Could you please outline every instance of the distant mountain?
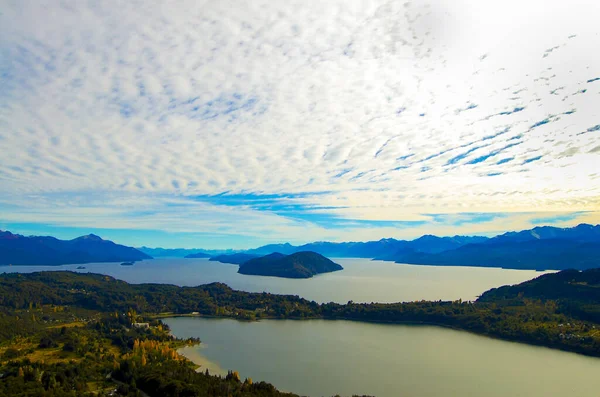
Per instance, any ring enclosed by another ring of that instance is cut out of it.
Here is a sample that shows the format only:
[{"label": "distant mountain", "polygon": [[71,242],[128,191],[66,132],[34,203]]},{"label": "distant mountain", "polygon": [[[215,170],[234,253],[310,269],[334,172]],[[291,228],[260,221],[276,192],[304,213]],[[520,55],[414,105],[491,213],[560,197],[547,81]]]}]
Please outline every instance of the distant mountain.
[{"label": "distant mountain", "polygon": [[212,257],[208,260],[213,261],[217,261],[223,263],[235,264],[240,265],[251,259],[259,257],[258,255],[249,254],[243,253],[235,253],[237,254],[220,255]]},{"label": "distant mountain", "polygon": [[433,254],[461,247],[470,244],[476,244],[484,242],[488,240],[488,237],[474,236],[465,236],[443,237],[439,237],[431,235],[424,235],[424,236],[409,242],[410,248],[417,252],[429,253]]},{"label": "distant mountain", "polygon": [[134,248],[116,244],[92,234],[76,238],[72,240],[60,240],[53,237],[43,236],[24,236],[0,230],[0,265],[54,265],[99,262],[112,262],[135,261],[153,258]]},{"label": "distant mountain", "polygon": [[425,235],[412,241],[388,239],[366,242],[316,242],[298,246],[288,244],[273,244],[246,251],[246,253],[261,254],[276,252],[286,254],[305,251],[312,251],[328,257],[349,257],[370,258],[401,263],[425,265],[499,267],[519,269],[559,270],[568,268],[585,269],[600,266],[600,225],[581,224],[571,228],[561,228],[545,226],[517,232],[510,232],[491,238],[476,236],[439,237],[431,235]]},{"label": "distant mountain", "polygon": [[559,270],[572,268],[579,269],[586,269],[600,266],[600,246],[592,243],[579,243],[566,240],[538,240],[526,242],[500,242],[492,244],[473,244],[464,246],[457,249],[434,254],[418,253],[414,252],[401,254],[395,257],[395,261],[399,263],[412,264],[452,266],[498,267],[517,269],[552,270]]},{"label": "distant mountain", "polygon": [[489,238],[483,237],[468,237],[464,236],[444,237],[440,238],[435,236],[427,235],[412,241],[398,240],[390,238],[367,242],[343,242],[339,243],[331,242],[314,242],[299,246],[295,246],[288,243],[282,244],[272,244],[249,250],[243,252],[256,255],[264,255],[274,252],[279,252],[288,255],[295,252],[310,251],[315,252],[330,257],[344,257],[373,258],[389,260],[399,253],[416,252],[436,253],[455,248],[468,244],[486,241]]},{"label": "distant mountain", "polygon": [[466,236],[440,237],[427,235],[418,239],[409,241],[390,238],[367,242],[315,242],[297,246],[287,243],[265,245],[257,248],[240,251],[230,250],[182,249],[169,249],[144,247],[138,248],[143,252],[154,257],[189,257],[188,255],[201,252],[215,256],[225,255],[225,258],[236,253],[240,253],[261,256],[276,252],[288,255],[296,252],[309,251],[316,252],[328,257],[343,257],[374,258],[384,260],[391,260],[400,253],[417,252],[435,253],[459,247],[467,244],[487,241],[488,237],[470,237]]},{"label": "distant mountain", "polygon": [[368,242],[345,242],[341,243],[321,242],[309,243],[298,248],[298,251],[312,251],[330,257],[353,257],[372,258],[378,255],[387,252],[394,252],[398,244],[402,243],[401,241],[393,239],[381,239],[383,240]]},{"label": "distant mountain", "polygon": [[198,253],[189,254],[184,257],[185,258],[209,258],[213,256],[213,255],[203,252],[196,252]]},{"label": "distant mountain", "polygon": [[588,269],[600,266],[600,242],[599,235],[600,227],[583,224],[572,228],[538,227],[530,230],[508,233],[489,239],[477,244],[467,244],[455,249],[434,253],[412,252],[400,252],[389,258],[399,263],[414,264],[458,266],[499,267],[517,269],[553,270],[574,269]]},{"label": "distant mountain", "polygon": [[565,240],[584,243],[600,243],[600,225],[595,226],[587,224],[581,224],[571,228],[561,228],[546,226],[540,227],[536,227],[532,229],[518,232],[509,232],[495,237],[488,242],[493,243],[500,241],[503,242],[522,242],[540,240]]},{"label": "distant mountain", "polygon": [[240,265],[238,273],[250,275],[255,275],[272,276],[288,278],[309,278],[317,274],[343,270],[342,266],[315,252],[309,252],[305,251],[286,255],[276,252],[262,257],[251,259]]},{"label": "distant mountain", "polygon": [[271,252],[278,252],[289,255],[295,252],[312,251],[329,257],[344,258],[375,258],[385,260],[390,260],[399,253],[416,252],[436,253],[463,246],[467,244],[478,243],[488,240],[488,237],[469,237],[465,236],[441,237],[426,235],[415,240],[409,241],[390,238],[375,241],[334,243],[326,241],[320,241],[299,246],[295,246],[288,243],[282,244],[272,244],[243,252],[259,255],[264,255]]},{"label": "distant mountain", "polygon": [[294,246],[289,243],[285,243],[281,244],[271,244],[259,247],[255,249],[250,249],[243,252],[255,255],[266,255],[275,252],[279,252],[285,254],[290,254],[298,251],[298,247]]},{"label": "distant mountain", "polygon": [[236,252],[232,250],[210,250],[198,248],[192,249],[176,248],[172,249],[166,248],[151,248],[143,246],[136,249],[146,254],[156,258],[160,257],[183,258],[191,254],[201,253],[205,253],[211,256]]},{"label": "distant mountain", "polygon": [[519,269],[554,269],[558,270],[570,268],[583,269],[600,266],[600,225],[581,224],[571,228],[561,228],[544,226],[522,231],[505,233],[492,238],[477,236],[464,236],[442,237],[428,235],[409,241],[390,238],[366,242],[316,242],[295,246],[288,243],[268,245],[240,252],[230,251],[223,256],[221,251],[217,254],[207,250],[198,250],[215,256],[210,259],[228,263],[241,264],[250,259],[276,252],[287,255],[299,252],[310,251],[329,257],[346,257],[369,258],[410,264],[429,265],[499,267]]},{"label": "distant mountain", "polygon": [[408,255],[435,254],[446,251],[459,248],[466,245],[482,243],[488,240],[488,237],[475,236],[471,237],[467,236],[441,237],[430,235],[425,235],[417,239],[410,241],[398,241],[395,251],[382,252],[383,254],[375,256],[374,259],[383,260],[390,260],[395,261],[400,257],[404,257]]}]

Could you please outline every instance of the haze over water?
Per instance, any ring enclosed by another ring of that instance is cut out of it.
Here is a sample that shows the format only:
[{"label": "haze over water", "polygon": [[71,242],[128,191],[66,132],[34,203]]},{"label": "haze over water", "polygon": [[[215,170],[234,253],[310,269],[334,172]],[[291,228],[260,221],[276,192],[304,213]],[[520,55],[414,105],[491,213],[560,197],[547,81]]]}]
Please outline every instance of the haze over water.
[{"label": "haze over water", "polygon": [[319,302],[334,302],[345,303],[351,300],[355,302],[392,302],[422,300],[473,300],[483,292],[491,288],[509,284],[516,284],[536,277],[544,273],[528,270],[512,270],[493,268],[421,266],[397,264],[392,262],[372,261],[368,259],[334,258],[335,262],[341,264],[345,269],[341,271],[319,275],[310,279],[285,279],[281,278],[243,275],[237,273],[238,266],[200,259],[171,258],[141,261],[132,266],[122,266],[118,263],[98,263],[84,264],[85,269],[77,269],[78,265],[52,266],[26,266],[0,267],[0,272],[29,272],[47,270],[66,270],[106,274],[131,283],[163,283],[184,286],[193,286],[215,282],[222,282],[235,289],[252,292],[269,292],[279,294],[291,294]]}]

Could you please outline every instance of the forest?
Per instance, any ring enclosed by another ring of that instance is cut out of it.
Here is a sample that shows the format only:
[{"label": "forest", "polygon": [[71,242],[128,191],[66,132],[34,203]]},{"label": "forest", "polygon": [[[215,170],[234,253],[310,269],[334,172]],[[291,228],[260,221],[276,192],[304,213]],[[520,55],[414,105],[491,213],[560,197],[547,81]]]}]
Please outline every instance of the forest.
[{"label": "forest", "polygon": [[[0,274],[0,395],[79,395],[92,392],[96,395],[110,395],[191,396],[195,395],[270,396],[284,395],[267,383],[242,380],[234,371],[225,377],[196,372],[194,365],[176,353],[176,349],[187,343],[200,343],[196,340],[181,341],[172,337],[160,317],[192,314],[254,320],[262,318],[331,319],[377,322],[434,324],[504,339],[545,346],[600,357],[600,269],[582,271],[569,270],[545,275],[516,286],[496,288],[486,292],[475,302],[452,301],[421,301],[387,304],[370,303],[320,304],[296,296],[236,291],[221,283],[190,287],[156,284],[129,284],[105,275],[58,272]],[[147,327],[137,327],[136,323],[148,323]]]}]

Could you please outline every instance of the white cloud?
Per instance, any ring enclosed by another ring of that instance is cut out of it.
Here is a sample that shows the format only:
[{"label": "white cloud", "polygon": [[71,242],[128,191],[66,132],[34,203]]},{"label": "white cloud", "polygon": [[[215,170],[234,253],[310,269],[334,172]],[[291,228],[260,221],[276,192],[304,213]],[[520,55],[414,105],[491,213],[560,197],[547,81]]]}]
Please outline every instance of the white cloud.
[{"label": "white cloud", "polygon": [[[154,200],[155,196],[185,200],[198,194],[331,192],[294,200],[306,206],[340,207],[326,212],[351,219],[416,221],[428,213],[600,211],[600,58],[593,44],[599,40],[596,17],[600,4],[462,0],[411,3],[342,1],[317,2],[155,1],[151,7],[146,2],[94,3],[21,1],[6,4],[0,16],[0,197],[18,197],[24,207],[13,207],[3,220],[26,218],[30,213],[22,208],[36,207],[29,194],[61,198],[84,193],[87,197],[113,195]],[[181,229],[220,227],[207,214]],[[168,227],[150,213],[162,210],[159,204],[143,217],[146,227]],[[264,211],[251,222],[295,222]],[[212,207],[212,217],[224,216],[220,211],[245,214],[246,208]],[[80,222],[65,213],[53,215],[53,222]],[[111,206],[102,215],[116,223],[121,218],[109,216]],[[322,231],[346,237],[350,231]],[[73,214],[85,207],[81,202],[74,203]],[[38,217],[47,207],[32,208]]]}]

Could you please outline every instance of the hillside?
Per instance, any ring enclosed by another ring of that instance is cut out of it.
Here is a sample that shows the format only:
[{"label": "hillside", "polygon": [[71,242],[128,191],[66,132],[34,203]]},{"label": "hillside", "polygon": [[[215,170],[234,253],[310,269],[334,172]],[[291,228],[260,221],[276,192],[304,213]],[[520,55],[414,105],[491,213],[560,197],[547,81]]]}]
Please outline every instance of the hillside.
[{"label": "hillside", "polygon": [[343,270],[342,266],[338,265],[327,258],[317,253],[316,252],[299,252],[288,255],[284,255],[280,253],[274,253],[262,257],[251,259],[241,265],[237,273],[251,275],[256,275],[271,276],[289,278],[310,278],[317,274]]},{"label": "hillside", "polygon": [[76,238],[72,240],[60,240],[53,237],[43,236],[24,236],[0,230],[0,265],[55,265],[97,262],[114,262],[135,261],[152,258],[134,248],[120,245],[108,240],[104,240],[98,236],[92,234]]},{"label": "hillside", "polygon": [[[517,285],[494,288],[483,293],[477,302],[498,302],[528,299],[543,300],[559,300],[563,302],[576,302],[581,304],[598,305],[600,302],[600,268],[582,271],[572,270],[565,270],[560,272],[544,275]],[[600,316],[596,319],[600,322]]]}]

